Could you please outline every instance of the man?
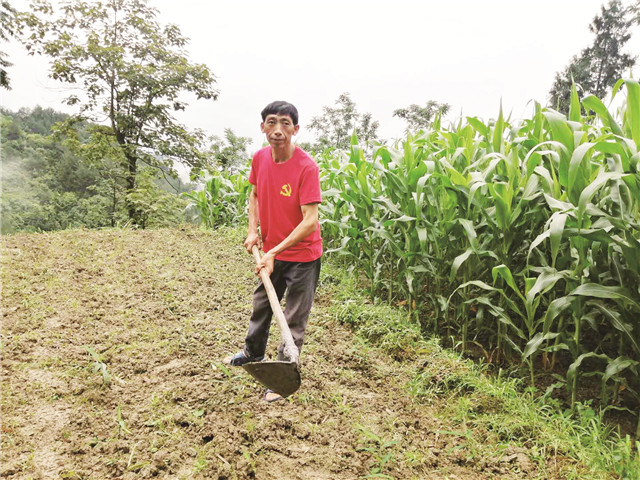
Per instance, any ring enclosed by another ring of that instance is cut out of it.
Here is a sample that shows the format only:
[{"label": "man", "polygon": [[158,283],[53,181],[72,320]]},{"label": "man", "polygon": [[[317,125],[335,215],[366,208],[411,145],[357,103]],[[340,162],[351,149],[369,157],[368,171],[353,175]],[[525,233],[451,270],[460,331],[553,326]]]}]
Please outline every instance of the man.
[{"label": "man", "polygon": [[[302,347],[305,330],[320,272],[320,261],[323,251],[318,214],[318,205],[321,201],[321,194],[318,165],[306,152],[291,142],[299,130],[297,109],[291,104],[280,100],[267,105],[261,113],[262,118],[261,129],[270,145],[254,153],[249,180],[253,187],[249,199],[249,217],[248,232],[244,245],[250,254],[254,245],[263,248],[265,253],[255,271],[257,275],[263,268],[268,272],[279,299],[286,293],[286,307],[284,313],[299,352]],[[265,354],[272,314],[265,287],[260,283],[254,293],[252,313],[243,351],[225,359],[225,363],[235,366],[262,360]],[[264,399],[270,402],[282,399],[280,395],[268,390]],[[283,360],[283,343],[278,349],[278,359]]]}]

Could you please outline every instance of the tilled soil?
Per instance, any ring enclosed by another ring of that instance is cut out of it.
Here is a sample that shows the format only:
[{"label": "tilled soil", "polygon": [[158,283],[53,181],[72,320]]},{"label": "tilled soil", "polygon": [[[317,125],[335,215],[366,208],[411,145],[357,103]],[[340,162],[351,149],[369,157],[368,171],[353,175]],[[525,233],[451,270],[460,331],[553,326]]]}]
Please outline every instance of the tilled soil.
[{"label": "tilled soil", "polygon": [[[333,318],[328,290],[321,284],[302,354],[302,388],[288,399],[270,404],[263,400],[264,389],[241,369],[222,366],[222,358],[240,349],[246,332],[252,293],[257,281],[238,232],[206,233],[193,228],[178,230],[138,231],[127,230],[91,231],[83,230],[2,237],[2,429],[1,476],[14,479],[45,478],[102,479],[110,478],[327,479],[383,478],[449,479],[532,478],[536,471],[529,458],[514,450],[492,458],[481,458],[466,449],[463,437],[450,434],[453,427],[439,417],[436,403],[418,403],[405,391],[411,370],[365,344]],[[278,342],[276,330],[268,351],[273,356]]]}]

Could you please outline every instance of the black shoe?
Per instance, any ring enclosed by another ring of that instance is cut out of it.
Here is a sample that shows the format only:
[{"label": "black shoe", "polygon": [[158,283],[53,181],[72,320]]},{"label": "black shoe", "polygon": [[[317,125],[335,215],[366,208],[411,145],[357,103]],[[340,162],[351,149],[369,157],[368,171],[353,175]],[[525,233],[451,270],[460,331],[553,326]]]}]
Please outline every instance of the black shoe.
[{"label": "black shoe", "polygon": [[243,351],[241,351],[230,357],[225,358],[222,363],[234,366],[241,366],[247,363],[255,362],[259,362],[264,359],[264,355],[259,357],[251,358],[252,357],[247,357]]}]

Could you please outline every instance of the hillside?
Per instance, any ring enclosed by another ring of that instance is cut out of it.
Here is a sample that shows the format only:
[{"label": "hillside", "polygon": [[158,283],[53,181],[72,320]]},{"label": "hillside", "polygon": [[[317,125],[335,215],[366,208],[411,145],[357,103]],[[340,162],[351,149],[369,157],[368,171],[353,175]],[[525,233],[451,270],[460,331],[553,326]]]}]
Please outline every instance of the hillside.
[{"label": "hillside", "polygon": [[[376,347],[348,329],[349,306],[337,297],[338,281],[331,268],[325,268],[302,356],[303,387],[286,401],[268,404],[262,400],[263,389],[241,369],[225,369],[220,359],[242,346],[256,280],[251,271],[251,257],[243,251],[241,234],[233,230],[209,233],[188,227],[181,230],[78,230],[47,234],[14,235],[2,237],[2,478],[103,478],[336,479],[372,478],[423,479],[490,479],[569,478],[568,471],[583,478],[617,478],[603,474],[591,476],[575,457],[548,444],[543,451],[533,439],[538,433],[533,424],[515,440],[477,420],[483,415],[496,415],[508,401],[482,392],[471,383],[451,383],[469,373],[449,370],[462,367],[431,343],[407,352],[401,347]],[[416,383],[416,378],[429,379],[429,392]],[[273,356],[278,341],[271,339],[269,353]],[[369,339],[382,334],[369,332]]]}]

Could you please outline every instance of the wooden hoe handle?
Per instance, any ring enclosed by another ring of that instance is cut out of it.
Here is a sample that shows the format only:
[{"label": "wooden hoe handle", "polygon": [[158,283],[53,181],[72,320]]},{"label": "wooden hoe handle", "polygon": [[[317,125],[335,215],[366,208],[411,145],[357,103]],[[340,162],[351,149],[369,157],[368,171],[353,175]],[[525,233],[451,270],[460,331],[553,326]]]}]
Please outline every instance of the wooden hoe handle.
[{"label": "wooden hoe handle", "polygon": [[[265,269],[261,269],[259,273],[261,279],[267,293],[271,308],[276,319],[279,327],[284,345],[284,355],[289,361],[298,364],[298,350],[295,344],[286,319],[282,310],[275,290],[270,279],[270,276]],[[255,244],[252,248],[252,252],[257,265],[260,265],[261,257],[258,248]]]}]

